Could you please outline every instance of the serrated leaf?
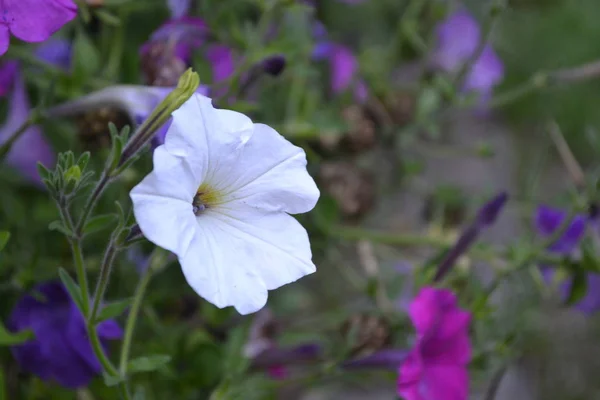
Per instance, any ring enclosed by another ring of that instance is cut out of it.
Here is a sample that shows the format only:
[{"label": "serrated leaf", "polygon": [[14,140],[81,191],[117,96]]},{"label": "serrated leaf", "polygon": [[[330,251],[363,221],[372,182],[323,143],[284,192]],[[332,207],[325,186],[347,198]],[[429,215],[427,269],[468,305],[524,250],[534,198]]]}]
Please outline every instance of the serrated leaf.
[{"label": "serrated leaf", "polygon": [[51,230],[59,231],[69,237],[73,237],[75,235],[74,234],[71,230],[64,226],[63,222],[58,220],[51,222],[48,227]]},{"label": "serrated leaf", "polygon": [[587,275],[585,271],[581,268],[577,266],[570,276],[572,281],[570,289],[569,294],[565,303],[568,305],[572,305],[576,303],[584,297],[587,291]]},{"label": "serrated leaf", "polygon": [[99,322],[118,317],[130,306],[132,299],[126,299],[119,301],[113,302],[106,305],[104,307],[99,314],[95,322]]},{"label": "serrated leaf", "polygon": [[61,267],[58,272],[60,278],[63,284],[67,290],[69,292],[70,296],[85,317],[85,313],[83,307],[83,299],[82,295],[81,290],[77,284],[68,273],[65,269]]},{"label": "serrated leaf", "polygon": [[16,333],[11,333],[4,327],[2,323],[0,323],[0,346],[11,346],[20,344],[35,338],[35,337],[32,331],[27,330]]},{"label": "serrated leaf", "polygon": [[153,355],[149,356],[145,356],[134,359],[129,361],[127,370],[131,373],[148,372],[156,370],[167,364],[171,360],[171,356],[167,355]]},{"label": "serrated leaf", "polygon": [[0,231],[0,251],[2,251],[5,247],[9,240],[11,235],[10,232],[6,231]]},{"label": "serrated leaf", "polygon": [[86,234],[89,234],[103,229],[109,227],[111,223],[117,219],[117,215],[113,214],[105,214],[103,215],[96,216],[89,219],[84,226],[83,232]]}]

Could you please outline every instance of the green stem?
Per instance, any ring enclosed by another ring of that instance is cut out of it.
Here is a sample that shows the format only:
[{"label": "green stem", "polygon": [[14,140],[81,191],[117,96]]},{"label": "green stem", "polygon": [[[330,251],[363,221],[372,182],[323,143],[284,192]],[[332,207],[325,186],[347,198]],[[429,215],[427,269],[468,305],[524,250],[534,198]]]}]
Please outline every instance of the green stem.
[{"label": "green stem", "polygon": [[87,322],[87,326],[88,336],[89,336],[93,351],[100,362],[103,368],[110,376],[115,377],[120,376],[118,371],[109,359],[105,353],[98,335],[96,327],[94,323]]},{"label": "green stem", "polygon": [[104,294],[108,285],[113,264],[118,251],[112,239],[107,247],[101,267],[97,285],[94,295],[93,303],[91,311],[89,315],[88,322],[95,323],[100,304],[104,298]]},{"label": "green stem", "polygon": [[76,273],[79,285],[81,290],[83,302],[83,311],[87,318],[89,314],[90,308],[89,293],[87,275],[85,270],[84,263],[82,248],[81,243],[79,239],[71,239],[71,244],[74,260]]},{"label": "green stem", "polygon": [[[14,46],[9,50],[8,54],[10,58],[16,59],[33,66],[38,67],[48,72],[53,75],[62,77],[63,78],[72,79],[71,75],[60,68],[44,61],[35,56],[34,54],[24,48]],[[93,77],[89,77],[85,80],[84,85],[94,89],[101,89],[114,84],[112,82]]]},{"label": "green stem", "polygon": [[531,263],[540,258],[543,259],[544,252],[558,240],[559,240],[570,226],[578,210],[571,210],[558,228],[545,240],[539,245],[529,252],[529,254],[519,263],[514,267],[499,274],[487,290],[488,296],[499,286],[501,282],[509,276],[515,273],[523,270],[528,267]]},{"label": "green stem", "polygon": [[0,145],[0,161],[2,161],[10,151],[15,142],[32,126],[40,122],[42,118],[40,113],[33,110],[30,114],[28,118],[22,124],[10,137],[7,141]]},{"label": "green stem", "polygon": [[146,289],[152,277],[152,265],[149,263],[136,289],[133,301],[126,324],[123,345],[122,345],[119,369],[121,374],[125,376],[127,372],[127,364],[129,360],[129,357],[133,335],[139,312]]},{"label": "green stem", "polygon": [[96,204],[98,199],[108,184],[110,180],[108,173],[104,172],[97,183],[92,193],[87,200],[83,210],[76,228],[74,232],[78,236],[76,237],[81,237],[83,228],[89,216]]}]

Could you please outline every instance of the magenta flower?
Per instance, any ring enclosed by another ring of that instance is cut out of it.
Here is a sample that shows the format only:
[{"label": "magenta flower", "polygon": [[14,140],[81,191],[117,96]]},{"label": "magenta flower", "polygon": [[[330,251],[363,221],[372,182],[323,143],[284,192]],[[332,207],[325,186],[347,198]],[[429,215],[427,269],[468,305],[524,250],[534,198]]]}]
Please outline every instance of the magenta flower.
[{"label": "magenta flower", "polygon": [[[436,67],[447,72],[456,73],[472,56],[479,45],[481,34],[477,21],[465,10],[460,10],[450,16],[438,25],[436,32],[438,41],[437,46],[433,54],[433,62]],[[465,79],[463,90],[478,92],[484,99],[489,97],[494,86],[501,82],[504,76],[504,68],[502,62],[488,43],[482,53],[472,66]]]},{"label": "magenta flower", "polygon": [[9,46],[11,33],[18,38],[27,42],[41,42],[46,40],[68,22],[76,16],[77,8],[73,0],[2,0],[0,4],[0,55],[5,54]]},{"label": "magenta flower", "polygon": [[398,393],[407,400],[466,400],[468,396],[468,375],[467,366],[471,357],[471,348],[468,332],[471,317],[469,312],[463,310],[458,307],[455,295],[450,290],[424,287],[410,305],[409,314],[417,333],[417,341],[413,349],[399,367]]},{"label": "magenta flower", "polygon": [[[50,146],[45,139],[40,128],[36,126],[32,126],[15,141],[5,160],[8,165],[14,168],[30,181],[35,184],[42,185],[37,169],[37,161],[48,167],[53,167],[55,162],[55,155]],[[9,61],[0,66],[0,96],[9,95],[9,106],[7,118],[4,125],[0,126],[0,144],[6,142],[28,118],[31,107],[23,79],[20,72],[18,63],[14,61]]]},{"label": "magenta flower", "polygon": [[[45,381],[54,381],[65,387],[74,389],[88,385],[93,378],[101,373],[101,366],[92,350],[88,337],[84,318],[62,284],[56,281],[38,285],[35,289],[43,298],[27,295],[20,299],[14,308],[7,325],[11,331],[32,330],[36,338],[11,348],[13,355],[23,370],[33,373]],[[103,346],[107,347],[108,341],[121,338],[122,330],[114,320],[107,320],[98,325],[97,330]]]},{"label": "magenta flower", "polygon": [[[573,218],[571,223],[562,236],[553,244],[548,249],[548,251],[559,255],[568,255],[576,250],[584,236],[586,231],[586,226],[590,221],[586,219],[583,215],[578,215]],[[566,217],[566,213],[562,210],[544,206],[540,206],[537,210],[534,223],[537,233],[543,237],[548,237],[552,235],[554,231],[560,227]],[[596,273],[587,273],[587,283],[588,287],[585,296],[574,305],[576,309],[588,315],[600,310],[600,274]],[[568,279],[563,282],[559,288],[563,301],[566,301],[571,290],[572,283],[572,279]],[[554,270],[548,267],[542,266],[542,273],[547,282],[551,282],[554,275]]]}]

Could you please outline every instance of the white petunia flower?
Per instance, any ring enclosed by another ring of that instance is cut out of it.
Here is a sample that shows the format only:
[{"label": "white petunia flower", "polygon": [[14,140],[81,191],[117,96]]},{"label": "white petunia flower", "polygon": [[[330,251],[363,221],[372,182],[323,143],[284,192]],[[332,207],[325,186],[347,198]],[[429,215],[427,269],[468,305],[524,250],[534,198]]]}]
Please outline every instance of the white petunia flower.
[{"label": "white petunia flower", "polygon": [[307,233],[291,214],[308,212],[315,206],[320,192],[306,170],[306,158],[303,150],[293,145],[269,126],[253,123],[248,117],[234,111],[214,109],[209,98],[195,94],[175,113],[164,143],[154,151],[154,170],[131,191],[135,217],[145,237],[157,245],[176,253],[187,281],[200,296],[219,307],[233,306],[242,314],[254,312],[266,305],[268,291],[292,282],[315,271]]}]

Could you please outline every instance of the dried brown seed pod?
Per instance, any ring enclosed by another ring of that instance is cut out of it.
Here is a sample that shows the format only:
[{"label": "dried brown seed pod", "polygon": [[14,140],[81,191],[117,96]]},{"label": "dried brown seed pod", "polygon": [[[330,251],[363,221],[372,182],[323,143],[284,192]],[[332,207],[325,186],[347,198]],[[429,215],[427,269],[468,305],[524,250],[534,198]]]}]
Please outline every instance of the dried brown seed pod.
[{"label": "dried brown seed pod", "polygon": [[110,147],[110,135],[108,125],[111,121],[120,130],[125,126],[132,123],[126,113],[116,108],[110,107],[102,107],[84,114],[77,118],[78,134],[80,140],[86,149],[94,149]]},{"label": "dried brown seed pod", "polygon": [[349,130],[341,139],[342,145],[347,149],[353,152],[360,152],[365,151],[373,147],[376,142],[376,126],[374,121],[367,112],[365,108],[359,105],[352,105],[345,108],[342,113],[344,119],[349,126]]},{"label": "dried brown seed pod", "polygon": [[172,43],[158,41],[150,43],[145,51],[141,54],[141,64],[145,79],[148,85],[166,87],[176,86],[180,77],[185,71],[187,67],[186,63],[176,55],[174,47]]},{"label": "dried brown seed pod", "polygon": [[344,321],[340,328],[340,332],[345,339],[352,345],[350,352],[350,357],[363,356],[368,355],[383,348],[388,347],[391,343],[391,326],[388,320],[381,316],[365,314],[355,314]]},{"label": "dried brown seed pod", "polygon": [[358,217],[368,211],[373,206],[375,195],[375,184],[371,174],[363,170],[348,162],[325,162],[321,164],[319,176],[323,190],[334,198],[338,204],[341,212],[345,217]]}]

